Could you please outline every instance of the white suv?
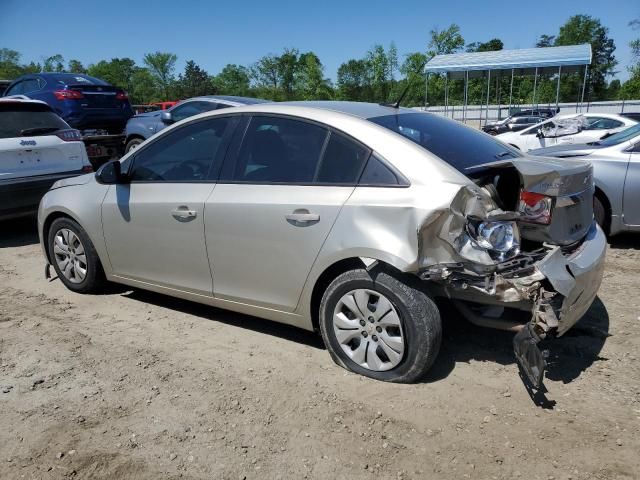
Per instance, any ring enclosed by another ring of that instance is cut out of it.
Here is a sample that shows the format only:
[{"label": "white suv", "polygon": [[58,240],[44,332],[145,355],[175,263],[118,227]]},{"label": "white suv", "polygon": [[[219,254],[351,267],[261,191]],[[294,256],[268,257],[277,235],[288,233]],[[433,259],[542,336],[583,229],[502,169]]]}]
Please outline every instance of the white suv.
[{"label": "white suv", "polygon": [[80,133],[72,128],[63,120],[44,102],[19,98],[0,99],[0,220],[34,214],[42,197],[55,181],[87,173],[92,171]]}]

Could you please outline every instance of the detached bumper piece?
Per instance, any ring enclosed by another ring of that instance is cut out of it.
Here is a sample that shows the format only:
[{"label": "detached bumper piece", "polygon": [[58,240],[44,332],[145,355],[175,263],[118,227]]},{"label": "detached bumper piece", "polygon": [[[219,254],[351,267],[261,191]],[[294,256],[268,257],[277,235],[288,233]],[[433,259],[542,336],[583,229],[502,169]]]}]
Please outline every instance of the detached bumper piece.
[{"label": "detached bumper piece", "polygon": [[532,388],[537,390],[541,389],[547,364],[546,359],[549,352],[540,350],[537,345],[541,341],[541,337],[534,332],[531,324],[528,324],[519,332],[515,336],[513,340],[514,353],[519,367],[524,376],[530,383]]}]

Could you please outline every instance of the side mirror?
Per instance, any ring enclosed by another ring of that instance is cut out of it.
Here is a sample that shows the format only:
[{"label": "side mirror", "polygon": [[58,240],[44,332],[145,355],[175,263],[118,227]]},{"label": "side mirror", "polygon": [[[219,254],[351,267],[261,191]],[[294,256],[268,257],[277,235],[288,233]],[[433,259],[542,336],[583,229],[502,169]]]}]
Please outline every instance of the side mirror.
[{"label": "side mirror", "polygon": [[97,171],[95,175],[97,182],[101,184],[111,185],[112,184],[123,183],[124,178],[121,169],[121,165],[120,161],[116,160],[115,161],[111,161],[101,166]]},{"label": "side mirror", "polygon": [[536,137],[539,138],[544,138],[544,134],[542,128],[538,128],[537,130]]},{"label": "side mirror", "polygon": [[173,118],[172,117],[171,112],[165,110],[161,112],[160,117],[161,121],[166,124],[170,124],[174,122]]}]

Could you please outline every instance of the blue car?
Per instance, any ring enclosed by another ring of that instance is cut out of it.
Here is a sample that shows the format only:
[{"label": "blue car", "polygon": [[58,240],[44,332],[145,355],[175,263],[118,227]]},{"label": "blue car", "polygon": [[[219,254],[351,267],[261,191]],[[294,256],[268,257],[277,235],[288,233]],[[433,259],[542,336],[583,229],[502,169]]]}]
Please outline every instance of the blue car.
[{"label": "blue car", "polygon": [[248,97],[216,95],[209,95],[186,99],[167,110],[147,112],[137,115],[130,119],[126,126],[126,145],[125,152],[138,147],[144,141],[167,126],[188,117],[208,111],[224,108],[270,102],[266,100]]},{"label": "blue car", "polygon": [[121,133],[133,112],[126,92],[99,79],[84,74],[64,73],[39,73],[24,75],[13,81],[5,91],[3,96],[21,95],[32,99],[44,101],[61,117],[72,127],[80,130],[91,129],[101,129],[106,130],[110,133]]}]

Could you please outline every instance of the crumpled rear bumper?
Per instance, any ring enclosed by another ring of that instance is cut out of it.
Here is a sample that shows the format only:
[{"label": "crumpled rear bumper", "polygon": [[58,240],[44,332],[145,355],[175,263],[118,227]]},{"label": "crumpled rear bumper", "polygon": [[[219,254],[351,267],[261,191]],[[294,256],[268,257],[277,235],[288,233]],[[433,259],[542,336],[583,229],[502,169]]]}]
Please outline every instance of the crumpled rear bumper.
[{"label": "crumpled rear bumper", "polygon": [[596,296],[602,281],[607,243],[605,235],[597,223],[593,222],[583,242],[577,250],[565,257],[559,249],[546,257],[535,266],[543,274],[553,287],[555,291],[562,295],[562,302],[556,310],[557,321],[556,332],[559,337],[572,327],[588,310]]}]

